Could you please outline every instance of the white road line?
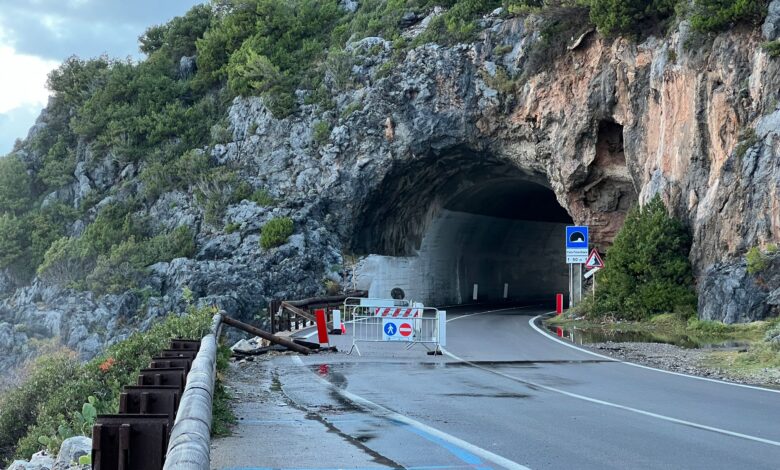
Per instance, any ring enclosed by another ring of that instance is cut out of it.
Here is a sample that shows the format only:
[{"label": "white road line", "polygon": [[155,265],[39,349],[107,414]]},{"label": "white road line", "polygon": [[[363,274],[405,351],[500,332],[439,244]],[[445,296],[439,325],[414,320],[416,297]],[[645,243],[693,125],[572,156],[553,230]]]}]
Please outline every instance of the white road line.
[{"label": "white road line", "polygon": [[366,408],[372,409],[391,419],[405,424],[436,437],[442,440],[467,451],[487,461],[511,470],[530,470],[529,468],[444,432],[384,407],[376,403],[335,386],[310,370],[304,363],[299,356],[291,356],[292,361],[307,370],[319,380],[344,398],[361,405]]},{"label": "white road line", "polygon": [[554,337],[538,327],[535,323],[537,319],[554,312],[548,312],[548,313],[537,316],[529,320],[529,324],[532,328],[545,337],[551,340],[559,343],[565,346],[600,358],[606,359],[610,361],[617,362],[630,366],[654,371],[683,377],[725,385],[767,392],[774,393],[780,393],[780,390],[771,389],[762,387],[736,383],[710,378],[696,376],[678,372],[670,371],[631,362],[620,360],[590,351],[579,347],[569,342]]},{"label": "white road line", "polygon": [[510,310],[519,310],[534,307],[542,304],[533,305],[518,307],[512,307],[492,310],[463,315],[452,318],[446,321],[448,323],[460,319],[473,316],[485,314],[498,312]]},{"label": "white road line", "polygon": [[630,412],[677,424],[680,424],[699,429],[770,445],[780,447],[780,442],[705,425],[650,412],[643,410],[613,403],[566,391],[556,388],[525,380],[491,369],[487,368],[463,359],[451,353],[442,347],[443,353],[458,361],[483,370],[529,386],[535,387],[584,401]]}]

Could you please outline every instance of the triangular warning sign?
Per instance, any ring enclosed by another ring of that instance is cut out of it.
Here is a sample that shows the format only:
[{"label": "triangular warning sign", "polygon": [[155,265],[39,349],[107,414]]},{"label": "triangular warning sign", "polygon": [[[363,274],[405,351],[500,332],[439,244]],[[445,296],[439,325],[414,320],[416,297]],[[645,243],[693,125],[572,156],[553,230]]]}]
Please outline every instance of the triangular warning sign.
[{"label": "triangular warning sign", "polygon": [[597,250],[593,249],[590,254],[586,261],[585,265],[586,269],[604,268],[604,264]]}]

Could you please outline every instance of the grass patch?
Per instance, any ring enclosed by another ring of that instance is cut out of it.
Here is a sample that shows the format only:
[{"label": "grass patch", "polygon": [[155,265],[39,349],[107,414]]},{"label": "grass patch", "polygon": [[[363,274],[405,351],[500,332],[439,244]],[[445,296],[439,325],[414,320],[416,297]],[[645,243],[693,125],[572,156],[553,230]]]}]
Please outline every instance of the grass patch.
[{"label": "grass patch", "polygon": [[776,373],[780,370],[780,350],[776,344],[775,345],[765,342],[752,344],[746,351],[721,351],[711,353],[705,363],[709,366],[722,369],[727,370],[739,376],[751,377],[758,373],[765,372],[767,369],[772,370]]}]

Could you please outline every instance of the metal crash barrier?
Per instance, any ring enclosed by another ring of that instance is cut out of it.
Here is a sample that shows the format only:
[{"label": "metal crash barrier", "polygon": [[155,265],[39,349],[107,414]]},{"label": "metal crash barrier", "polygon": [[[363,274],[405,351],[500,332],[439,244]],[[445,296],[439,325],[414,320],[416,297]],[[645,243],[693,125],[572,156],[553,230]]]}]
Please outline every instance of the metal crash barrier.
[{"label": "metal crash barrier", "polygon": [[404,300],[382,299],[348,298],[343,305],[344,320],[352,325],[352,345],[348,354],[354,351],[361,355],[358,343],[363,342],[383,342],[404,343],[407,350],[419,344],[435,354],[441,354],[441,347],[446,345],[446,312],[432,307],[425,307],[421,304]]}]

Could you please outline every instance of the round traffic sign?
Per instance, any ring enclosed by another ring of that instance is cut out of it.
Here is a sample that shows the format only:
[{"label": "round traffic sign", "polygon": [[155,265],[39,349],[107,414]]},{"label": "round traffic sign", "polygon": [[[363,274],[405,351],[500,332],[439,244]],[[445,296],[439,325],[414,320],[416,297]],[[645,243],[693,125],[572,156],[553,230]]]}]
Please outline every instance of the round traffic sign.
[{"label": "round traffic sign", "polygon": [[402,323],[399,327],[398,331],[402,335],[400,336],[408,337],[412,332],[412,328],[410,324],[408,323]]},{"label": "round traffic sign", "polygon": [[384,333],[388,336],[394,336],[397,332],[395,323],[389,322],[384,325]]}]

